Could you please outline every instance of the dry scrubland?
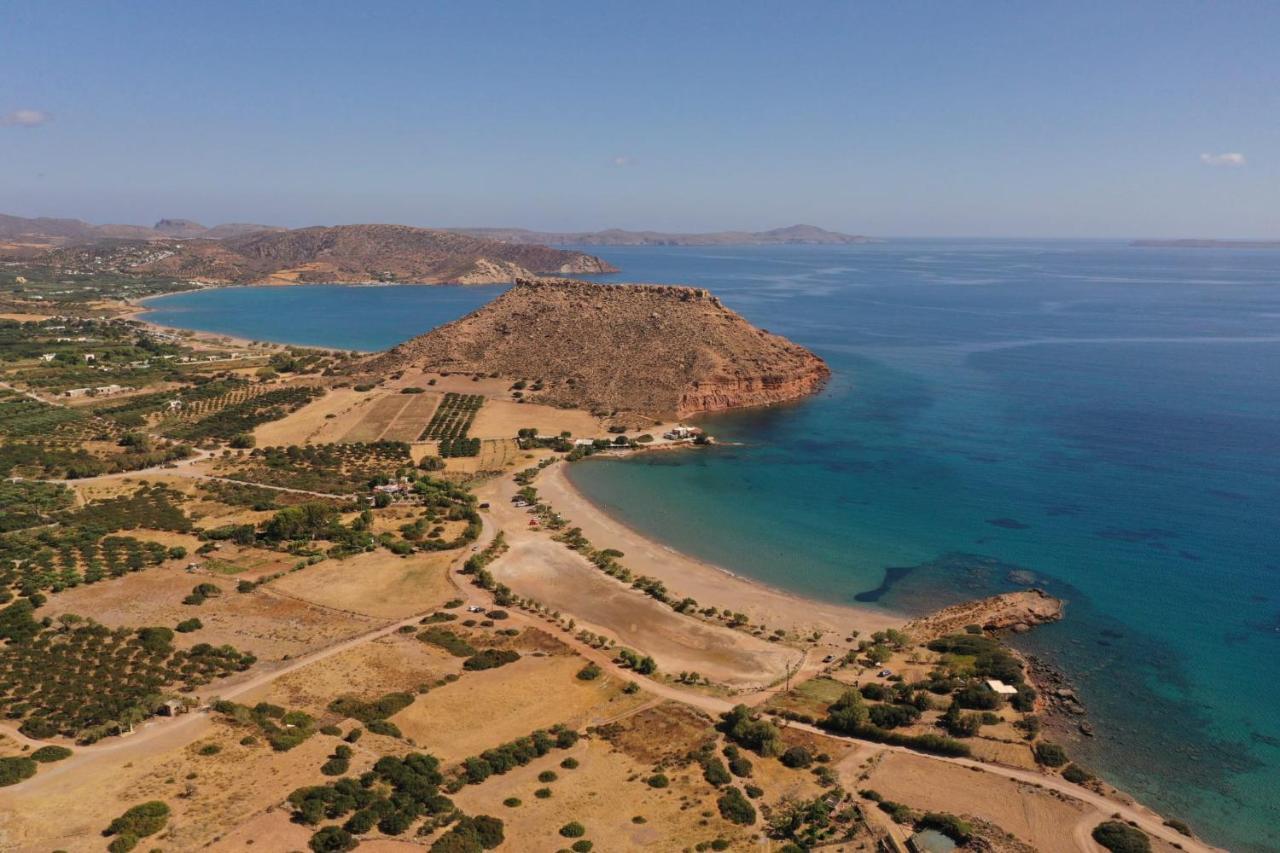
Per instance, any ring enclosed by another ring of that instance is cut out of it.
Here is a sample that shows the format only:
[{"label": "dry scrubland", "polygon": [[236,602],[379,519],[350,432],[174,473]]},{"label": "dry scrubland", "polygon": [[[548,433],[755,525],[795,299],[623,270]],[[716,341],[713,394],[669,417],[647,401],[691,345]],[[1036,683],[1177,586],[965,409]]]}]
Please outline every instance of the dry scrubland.
[{"label": "dry scrubland", "polygon": [[[58,596],[58,611],[90,617],[110,627],[150,625],[173,626],[186,619],[199,618],[204,627],[197,632],[176,635],[175,645],[186,648],[196,643],[229,644],[269,661],[300,653],[365,632],[377,623],[373,619],[317,607],[297,599],[275,595],[268,586],[249,593],[235,593],[235,579],[189,573],[175,567],[154,569],[68,591]],[[198,607],[181,603],[197,583],[211,582],[223,588],[223,594],[211,597]]]},{"label": "dry scrubland", "polygon": [[406,558],[397,557],[384,551],[377,551],[338,561],[327,561],[287,576],[273,583],[271,588],[282,595],[336,610],[384,620],[398,619],[423,612],[446,601],[453,589],[447,578],[447,567],[458,556],[454,553],[416,554]]},{"label": "dry scrubland", "polygon": [[[584,682],[574,678],[585,662],[576,656],[527,656],[503,668],[468,674],[449,687],[431,691],[391,718],[419,747],[446,761],[458,761],[492,746],[527,734],[533,730],[565,723],[579,730],[635,708],[643,700],[622,694],[622,685],[616,677]],[[465,727],[448,721],[466,721]]]}]

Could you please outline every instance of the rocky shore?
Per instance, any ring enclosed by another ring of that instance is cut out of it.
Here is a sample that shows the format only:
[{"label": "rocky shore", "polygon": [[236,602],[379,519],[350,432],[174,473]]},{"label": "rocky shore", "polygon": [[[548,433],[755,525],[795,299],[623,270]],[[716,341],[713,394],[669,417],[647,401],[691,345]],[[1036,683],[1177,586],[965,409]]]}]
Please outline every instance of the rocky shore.
[{"label": "rocky shore", "polygon": [[953,605],[908,623],[905,630],[921,640],[964,631],[971,624],[989,632],[1008,630],[1017,633],[1023,633],[1038,625],[1060,620],[1064,615],[1065,603],[1037,588],[1033,588],[989,597]]}]

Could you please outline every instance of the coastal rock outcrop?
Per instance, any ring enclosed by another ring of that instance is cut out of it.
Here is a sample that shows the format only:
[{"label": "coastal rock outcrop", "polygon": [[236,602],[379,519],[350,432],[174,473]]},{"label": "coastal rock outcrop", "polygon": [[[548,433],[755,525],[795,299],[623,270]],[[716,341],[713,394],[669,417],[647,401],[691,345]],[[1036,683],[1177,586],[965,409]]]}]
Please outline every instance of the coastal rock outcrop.
[{"label": "coastal rock outcrop", "polygon": [[662,285],[609,285],[562,279],[520,279],[513,289],[467,316],[400,345],[355,367],[354,372],[381,376],[405,368],[502,376],[531,382],[526,400],[583,408],[606,415],[638,414],[653,418],[682,417],[702,412],[774,404],[811,394],[831,374],[823,360],[801,346],[752,325],[705,289]]},{"label": "coastal rock outcrop", "polygon": [[1038,589],[1033,588],[988,597],[951,606],[910,622],[905,626],[905,630],[921,641],[948,634],[962,632],[969,625],[978,625],[986,631],[1011,630],[1019,634],[1034,626],[1060,620],[1064,612],[1064,602]]}]

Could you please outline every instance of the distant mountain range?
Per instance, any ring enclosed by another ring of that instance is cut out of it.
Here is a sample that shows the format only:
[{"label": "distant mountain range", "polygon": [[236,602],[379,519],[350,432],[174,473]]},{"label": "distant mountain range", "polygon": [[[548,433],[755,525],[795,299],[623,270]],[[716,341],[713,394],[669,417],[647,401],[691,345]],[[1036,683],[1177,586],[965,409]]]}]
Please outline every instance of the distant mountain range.
[{"label": "distant mountain range", "polygon": [[52,218],[27,218],[0,214],[0,240],[17,242],[28,241],[41,244],[79,242],[107,239],[148,240],[201,238],[217,240],[258,232],[287,230],[278,226],[242,223],[227,223],[210,228],[191,220],[181,219],[162,219],[152,227],[120,224],[95,225],[76,219]]},{"label": "distant mountain range", "polygon": [[543,232],[517,228],[460,228],[450,229],[470,235],[510,243],[532,243],[548,245],[609,246],[655,246],[762,245],[843,245],[882,242],[876,239],[864,236],[843,234],[808,225],[795,225],[787,227],[758,232],[730,231],[703,233],[680,233],[613,229],[591,232]]},{"label": "distant mountain range", "polygon": [[1245,249],[1280,249],[1280,240],[1226,240],[1194,238],[1192,239],[1148,239],[1131,241],[1130,245],[1137,247],[1175,248],[1222,248]]},{"label": "distant mountain range", "polygon": [[380,224],[287,229],[237,224],[207,228],[190,220],[164,219],[151,228],[132,226],[93,226],[78,220],[5,217],[0,217],[0,259],[20,261],[74,274],[112,272],[124,275],[155,276],[214,284],[364,283],[369,282],[457,283],[470,284],[503,283],[544,274],[597,274],[617,271],[611,265],[592,255],[539,245],[501,242],[449,231]]},{"label": "distant mountain range", "polygon": [[759,232],[731,231],[693,234],[615,230],[581,233],[557,233],[501,228],[434,229],[384,224],[327,226],[292,229],[257,224],[231,223],[209,227],[189,219],[165,218],[150,227],[124,224],[94,225],[78,219],[28,218],[0,214],[0,258],[43,265],[70,273],[114,272],[119,274],[161,276],[213,284],[335,282],[495,283],[550,274],[598,274],[617,270],[594,255],[552,246],[844,245],[875,242],[872,238],[838,233],[805,224]]}]

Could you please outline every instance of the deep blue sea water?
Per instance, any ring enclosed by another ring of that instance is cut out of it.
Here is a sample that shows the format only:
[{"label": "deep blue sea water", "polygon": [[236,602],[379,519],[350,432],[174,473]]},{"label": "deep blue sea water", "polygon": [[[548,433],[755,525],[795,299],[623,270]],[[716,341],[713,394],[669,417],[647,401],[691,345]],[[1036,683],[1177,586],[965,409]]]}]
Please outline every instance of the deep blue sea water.
[{"label": "deep blue sea water", "polygon": [[[895,241],[886,244],[840,247],[594,249],[624,271],[612,279],[705,285],[754,322],[809,346],[830,362],[835,378],[821,394],[805,402],[704,420],[725,445],[703,452],[584,463],[571,469],[576,485],[623,520],[685,551],[796,592],[913,612],[1015,586],[1009,574],[1019,568],[1070,602],[1066,621],[1034,631],[1018,643],[1066,668],[1079,687],[1099,736],[1068,745],[1072,755],[1164,812],[1186,819],[1209,839],[1238,850],[1280,850],[1280,360],[1280,252],[1152,249],[1083,242]],[[492,298],[495,288],[305,288],[212,291],[157,299],[157,322],[273,340],[368,349],[385,347]]]}]

